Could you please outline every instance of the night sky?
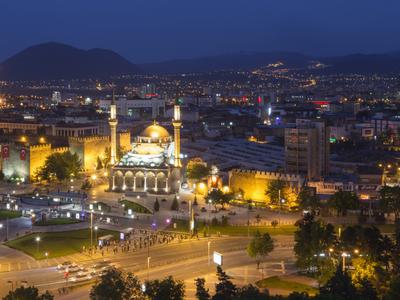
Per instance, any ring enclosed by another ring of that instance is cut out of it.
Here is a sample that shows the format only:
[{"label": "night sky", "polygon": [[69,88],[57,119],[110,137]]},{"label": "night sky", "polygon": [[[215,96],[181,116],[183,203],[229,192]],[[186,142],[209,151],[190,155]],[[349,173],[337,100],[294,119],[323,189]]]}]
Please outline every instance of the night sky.
[{"label": "night sky", "polygon": [[117,52],[136,63],[157,61],[175,58],[186,58],[243,51],[264,51],[277,50],[294,51],[316,55],[337,55],[358,52],[366,53],[395,51],[400,50],[400,24],[399,19],[400,1],[396,0],[220,0],[96,0],[12,0],[0,2],[0,61],[26,47],[43,42],[56,41],[87,49],[97,47],[111,49]]}]

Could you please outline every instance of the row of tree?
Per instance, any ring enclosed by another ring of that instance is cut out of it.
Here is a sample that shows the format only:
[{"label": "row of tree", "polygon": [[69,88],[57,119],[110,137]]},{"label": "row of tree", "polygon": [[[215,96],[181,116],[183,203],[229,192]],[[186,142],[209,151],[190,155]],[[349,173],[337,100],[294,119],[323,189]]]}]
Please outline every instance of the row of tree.
[{"label": "row of tree", "polygon": [[396,282],[400,269],[400,226],[396,226],[396,232],[393,237],[381,233],[379,229],[373,226],[364,227],[359,225],[346,227],[340,235],[336,235],[334,227],[330,224],[325,224],[321,221],[314,218],[312,214],[304,216],[304,219],[297,223],[298,229],[295,234],[295,244],[294,249],[296,257],[296,264],[302,270],[316,277],[321,285],[325,285],[339,268],[344,271],[348,269],[352,269],[349,275],[351,284],[358,288],[367,288],[373,290],[381,298],[391,290],[392,283]]}]

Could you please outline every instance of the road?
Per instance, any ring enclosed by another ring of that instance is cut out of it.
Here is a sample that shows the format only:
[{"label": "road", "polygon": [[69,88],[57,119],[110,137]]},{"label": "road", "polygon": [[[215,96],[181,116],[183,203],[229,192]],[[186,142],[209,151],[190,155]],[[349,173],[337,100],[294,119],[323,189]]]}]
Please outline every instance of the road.
[{"label": "road", "polygon": [[[162,278],[171,275],[178,279],[187,281],[188,292],[193,291],[191,284],[194,278],[200,276],[212,278],[211,274],[215,273],[215,268],[208,266],[208,239],[202,239],[200,240],[190,241],[174,244],[156,246],[150,249],[150,266],[149,279]],[[9,282],[19,282],[26,280],[29,285],[34,285],[38,287],[42,290],[49,289],[55,291],[60,287],[65,286],[65,281],[62,273],[57,272],[55,268],[40,268],[21,271],[16,271],[0,273],[0,296],[3,296],[11,287]],[[242,237],[225,237],[211,240],[210,252],[217,251],[225,255],[224,266],[231,269],[237,267],[251,265],[255,266],[254,261],[248,258],[244,250],[249,239]],[[127,271],[131,271],[138,275],[141,280],[147,279],[147,250],[144,249],[135,253],[121,254],[112,259],[113,262]],[[284,236],[276,237],[277,241],[277,249],[269,256],[268,261],[278,263],[282,260],[292,261],[293,255],[291,247],[285,246],[291,244],[293,240],[292,237]],[[88,299],[88,293],[90,286],[76,289],[68,295],[59,297],[56,291],[56,298],[65,299]],[[267,272],[273,272],[276,267],[267,267]],[[216,280],[211,280],[208,284],[212,284]],[[94,262],[89,262],[85,265],[90,265]]]}]

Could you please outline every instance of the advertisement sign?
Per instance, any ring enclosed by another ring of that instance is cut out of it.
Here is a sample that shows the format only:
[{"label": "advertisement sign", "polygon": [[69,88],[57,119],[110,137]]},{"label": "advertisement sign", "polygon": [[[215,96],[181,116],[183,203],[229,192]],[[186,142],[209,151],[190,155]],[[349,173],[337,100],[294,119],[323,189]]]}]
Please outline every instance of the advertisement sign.
[{"label": "advertisement sign", "polygon": [[223,262],[223,258],[222,254],[219,253],[214,251],[213,256],[213,262],[218,265],[221,266],[222,266]]}]

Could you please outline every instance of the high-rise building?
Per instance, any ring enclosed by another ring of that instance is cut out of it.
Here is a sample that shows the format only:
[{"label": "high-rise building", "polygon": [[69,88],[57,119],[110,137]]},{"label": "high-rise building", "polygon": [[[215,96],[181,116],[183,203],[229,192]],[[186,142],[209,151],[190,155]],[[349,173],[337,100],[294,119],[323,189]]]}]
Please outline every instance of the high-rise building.
[{"label": "high-rise building", "polygon": [[329,174],[329,127],[327,127],[324,121],[296,120],[296,126],[292,128],[285,128],[285,171],[288,173],[305,175],[308,179],[319,179]]},{"label": "high-rise building", "polygon": [[143,98],[152,98],[157,96],[156,93],[156,88],[154,84],[147,84],[143,86],[142,87],[140,92],[140,96]]},{"label": "high-rise building", "polygon": [[55,104],[57,104],[61,102],[62,101],[61,94],[59,91],[54,91],[52,94],[52,102]]}]

